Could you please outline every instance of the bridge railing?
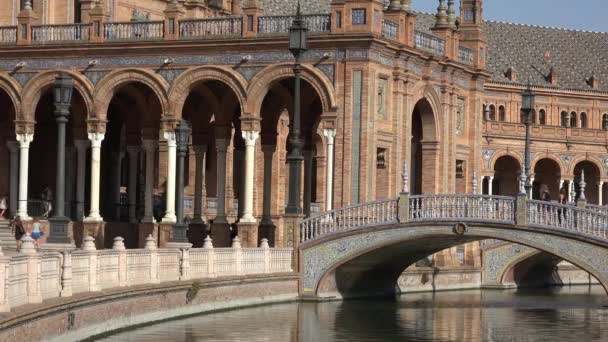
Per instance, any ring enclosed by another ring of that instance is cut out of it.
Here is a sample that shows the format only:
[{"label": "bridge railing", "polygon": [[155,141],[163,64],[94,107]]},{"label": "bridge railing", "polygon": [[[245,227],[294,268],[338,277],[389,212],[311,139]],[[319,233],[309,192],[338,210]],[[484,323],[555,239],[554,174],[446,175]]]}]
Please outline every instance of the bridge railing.
[{"label": "bridge railing", "polygon": [[410,197],[409,210],[409,221],[413,222],[430,221],[478,221],[504,223],[511,224],[515,223],[515,198],[511,197],[488,195],[459,195],[443,194],[441,195],[415,195]]},{"label": "bridge railing", "polygon": [[367,227],[374,225],[396,223],[398,222],[398,199],[386,199],[367,203],[360,204],[333,210],[311,218],[305,219],[300,225],[301,240],[302,242],[316,239],[323,236],[338,232]]},{"label": "bridge railing", "polygon": [[608,239],[608,215],[602,213],[591,209],[585,209],[573,206],[535,200],[528,200],[528,225],[546,228],[557,228],[576,232],[604,239]]}]

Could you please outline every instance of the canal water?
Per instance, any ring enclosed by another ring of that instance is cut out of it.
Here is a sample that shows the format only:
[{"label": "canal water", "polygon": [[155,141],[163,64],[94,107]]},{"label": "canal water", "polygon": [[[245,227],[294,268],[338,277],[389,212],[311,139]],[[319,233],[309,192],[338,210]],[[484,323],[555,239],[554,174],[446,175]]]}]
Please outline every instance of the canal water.
[{"label": "canal water", "polygon": [[213,313],[155,324],[104,337],[102,341],[239,341],[251,342],[300,341],[314,342],[329,341],[475,341],[560,342],[608,341],[608,297],[600,286],[574,286],[558,288],[527,290],[480,290],[409,294],[404,295],[392,300],[362,300],[339,302],[278,304]]}]

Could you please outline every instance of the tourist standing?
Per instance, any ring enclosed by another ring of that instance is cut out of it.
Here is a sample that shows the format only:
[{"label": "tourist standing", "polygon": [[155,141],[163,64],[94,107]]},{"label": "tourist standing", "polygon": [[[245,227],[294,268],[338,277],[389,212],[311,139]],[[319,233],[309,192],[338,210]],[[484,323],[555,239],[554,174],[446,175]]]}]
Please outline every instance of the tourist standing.
[{"label": "tourist standing", "polygon": [[0,218],[3,218],[5,214],[7,208],[6,197],[7,196],[4,196],[0,197]]}]

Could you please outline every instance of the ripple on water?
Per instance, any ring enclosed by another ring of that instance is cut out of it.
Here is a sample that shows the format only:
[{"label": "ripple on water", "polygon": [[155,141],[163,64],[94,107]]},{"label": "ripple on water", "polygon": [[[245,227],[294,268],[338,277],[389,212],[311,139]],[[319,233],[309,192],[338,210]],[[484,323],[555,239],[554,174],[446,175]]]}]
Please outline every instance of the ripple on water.
[{"label": "ripple on water", "polygon": [[502,291],[483,290],[475,291],[408,294],[393,300],[369,300],[321,303],[295,303],[271,305],[214,313],[160,323],[123,332],[100,339],[102,341],[219,341],[273,342],[280,341],[334,341],[338,342],[379,341],[476,341],[559,342],[608,341],[608,309],[601,308],[608,300],[601,286],[587,287],[568,287],[538,290]]}]

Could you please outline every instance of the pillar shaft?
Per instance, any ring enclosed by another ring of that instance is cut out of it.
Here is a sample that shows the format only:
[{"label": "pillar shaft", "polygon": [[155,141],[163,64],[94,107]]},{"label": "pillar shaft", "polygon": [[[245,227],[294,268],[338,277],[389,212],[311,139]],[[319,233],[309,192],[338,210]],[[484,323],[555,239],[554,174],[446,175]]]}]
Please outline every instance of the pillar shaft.
[{"label": "pillar shaft", "polygon": [[57,119],[57,140],[56,163],[55,201],[54,212],[53,217],[64,217],[65,201],[65,152],[66,130],[67,118],[62,117]]},{"label": "pillar shaft", "polygon": [[194,205],[193,222],[198,224],[203,223],[205,219],[203,213],[203,198],[205,175],[205,162],[207,146],[205,145],[201,145],[199,146],[193,146],[195,154],[195,184]]},{"label": "pillar shaft", "polygon": [[165,215],[162,220],[162,222],[172,223],[176,222],[175,205],[176,174],[176,138],[174,132],[165,132],[164,136],[167,141],[167,158],[168,170],[166,182],[166,208]]},{"label": "pillar shaft", "polygon": [[19,176],[19,144],[15,141],[10,141],[6,143],[10,155],[9,160],[10,165],[9,174],[9,217],[11,218],[15,216],[17,211],[18,196]]},{"label": "pillar shaft", "polygon": [[101,222],[102,220],[99,209],[100,187],[101,150],[101,145],[104,138],[104,133],[89,133],[88,137],[91,143],[91,173],[90,196],[90,209],[89,214],[85,221],[94,222]]},{"label": "pillar shaft", "polygon": [[264,166],[263,203],[263,209],[262,224],[272,224],[271,213],[271,207],[272,185],[272,171],[273,155],[275,151],[275,145],[263,145],[264,162]]},{"label": "pillar shaft", "polygon": [[88,140],[75,140],[74,142],[76,147],[77,153],[76,192],[76,219],[79,221],[83,221],[85,216],[84,211],[85,189],[86,165],[86,155],[87,149],[89,142]]},{"label": "pillar shaft", "polygon": [[598,205],[603,205],[603,188],[604,182],[602,181],[600,181],[598,185]]},{"label": "pillar shaft", "polygon": [[19,158],[19,201],[17,215],[23,220],[27,220],[31,219],[28,215],[27,211],[28,189],[29,156],[29,146],[33,139],[33,134],[29,133],[17,134],[17,140],[19,144],[20,153]]},{"label": "pillar shaft", "polygon": [[112,156],[113,160],[112,165],[113,176],[112,183],[112,190],[113,198],[110,198],[110,208],[112,208],[111,213],[115,221],[120,221],[121,217],[121,186],[122,156],[122,152],[118,151],[113,153]]},{"label": "pillar shaft", "polygon": [[140,146],[128,146],[127,150],[129,157],[129,172],[128,195],[128,206],[129,222],[133,223],[137,223],[137,178],[138,164],[139,154],[141,149]]},{"label": "pillar shaft", "polygon": [[255,143],[259,136],[259,132],[255,131],[243,131],[242,134],[245,144],[245,167],[244,190],[244,195],[242,215],[240,222],[245,223],[255,223],[256,221],[253,215],[253,202],[254,180],[255,172],[254,174],[255,162]]},{"label": "pillar shaft", "polygon": [[569,190],[568,191],[568,202],[571,203],[574,201],[575,194],[574,185],[574,180],[569,180],[568,183]]},{"label": "pillar shaft", "polygon": [[227,147],[229,143],[229,139],[216,139],[217,161],[217,215],[213,223],[226,223],[225,203],[226,185],[226,159]]},{"label": "pillar shaft", "polygon": [[493,184],[494,176],[489,176],[488,185],[488,195],[493,195]]},{"label": "pillar shaft", "polygon": [[153,198],[154,176],[154,166],[156,151],[156,141],[152,140],[143,140],[143,147],[145,151],[145,183],[144,206],[144,216],[141,222],[150,223],[154,223],[155,221],[153,213]]},{"label": "pillar shaft", "polygon": [[312,185],[313,163],[313,151],[309,150],[304,150],[304,188],[303,201],[304,203],[303,212],[306,217],[309,217],[311,212],[312,194]]},{"label": "pillar shaft", "polygon": [[325,210],[328,211],[333,209],[333,174],[334,156],[333,158],[334,150],[334,141],[336,133],[336,129],[324,129],[324,135],[326,138],[326,191],[325,193],[326,197]]}]

